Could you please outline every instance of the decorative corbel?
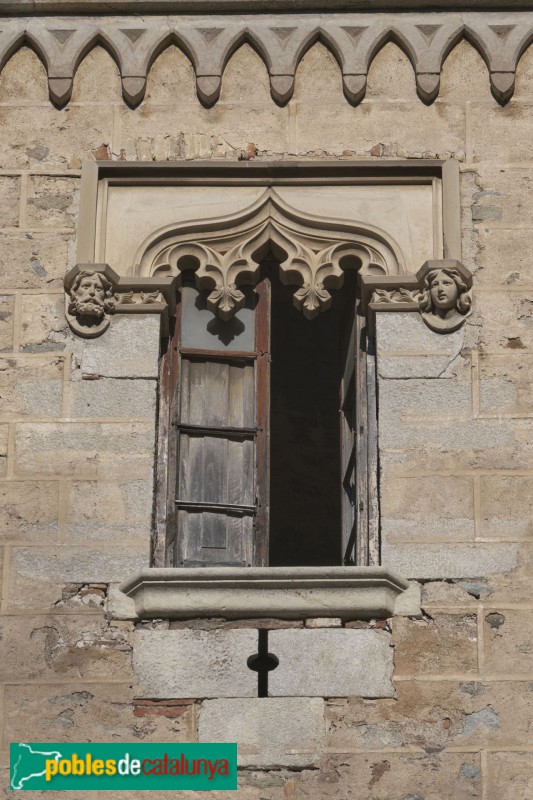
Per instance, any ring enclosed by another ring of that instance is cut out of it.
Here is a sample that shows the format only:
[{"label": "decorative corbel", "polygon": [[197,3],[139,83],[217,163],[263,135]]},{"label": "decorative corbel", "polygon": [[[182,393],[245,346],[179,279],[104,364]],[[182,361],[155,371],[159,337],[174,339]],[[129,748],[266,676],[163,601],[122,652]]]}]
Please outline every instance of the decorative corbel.
[{"label": "decorative corbel", "polygon": [[425,324],[432,330],[438,333],[450,333],[459,329],[471,312],[471,299],[472,273],[457,260],[447,259],[426,261],[415,275],[380,276],[363,274],[359,277],[361,288],[363,310],[366,312],[371,332],[375,327],[375,314],[382,311],[393,312],[419,312]]},{"label": "decorative corbel", "polygon": [[119,276],[108,264],[79,264],[72,268],[65,277],[66,303],[66,315],[71,331],[84,338],[96,338],[107,330],[114,314],[131,313],[139,314],[154,313],[160,314],[162,323],[162,335],[167,335],[169,316],[174,316],[176,299],[176,277],[145,277]]},{"label": "decorative corbel", "polygon": [[471,312],[472,301],[470,291],[472,284],[472,273],[457,260],[427,260],[417,273],[417,277],[421,290],[419,302],[420,313],[426,325],[434,331],[441,333],[453,332],[461,327]]}]

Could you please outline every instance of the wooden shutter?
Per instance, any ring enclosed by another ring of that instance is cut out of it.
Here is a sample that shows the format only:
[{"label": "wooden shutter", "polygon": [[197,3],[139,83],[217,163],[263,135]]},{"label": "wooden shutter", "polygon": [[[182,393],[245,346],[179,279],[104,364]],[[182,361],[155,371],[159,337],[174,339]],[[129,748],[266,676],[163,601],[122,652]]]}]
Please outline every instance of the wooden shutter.
[{"label": "wooden shutter", "polygon": [[[177,566],[248,566],[266,563],[267,500],[268,488],[268,448],[264,443],[267,434],[268,412],[268,359],[259,345],[249,352],[233,351],[229,347],[215,351],[186,348],[179,346],[179,380],[175,426],[177,433],[177,457],[175,507],[175,524],[177,529],[175,562]],[[264,293],[260,291],[259,307],[255,316],[255,325],[264,327],[265,315],[261,301]],[[254,340],[260,344],[264,341],[264,333],[257,331]]]},{"label": "wooden shutter", "polygon": [[192,354],[181,351],[178,433],[178,469],[176,503],[178,534],[177,562],[179,566],[224,565],[244,566],[252,564],[254,525],[257,509],[256,474],[256,368],[254,359],[226,354]]},{"label": "wooden shutter", "polygon": [[345,564],[370,565],[379,565],[379,527],[377,485],[377,423],[375,357],[373,349],[373,340],[367,337],[365,317],[359,312],[359,301],[344,338],[343,367],[340,394],[341,458],[342,546]]}]

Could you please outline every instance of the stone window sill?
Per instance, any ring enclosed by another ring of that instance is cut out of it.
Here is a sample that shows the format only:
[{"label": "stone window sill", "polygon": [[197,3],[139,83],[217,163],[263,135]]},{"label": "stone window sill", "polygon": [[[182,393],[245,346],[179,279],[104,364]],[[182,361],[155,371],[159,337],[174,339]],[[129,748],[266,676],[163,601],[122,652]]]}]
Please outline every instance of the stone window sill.
[{"label": "stone window sill", "polygon": [[340,567],[267,567],[245,568],[147,568],[128,579],[120,587],[120,591],[134,602],[136,617],[143,619],[188,619],[202,617],[218,617],[236,619],[270,617],[288,619],[300,619],[316,617],[332,617],[344,619],[360,619],[385,618],[396,614],[419,616],[420,610],[417,587],[384,567]]}]

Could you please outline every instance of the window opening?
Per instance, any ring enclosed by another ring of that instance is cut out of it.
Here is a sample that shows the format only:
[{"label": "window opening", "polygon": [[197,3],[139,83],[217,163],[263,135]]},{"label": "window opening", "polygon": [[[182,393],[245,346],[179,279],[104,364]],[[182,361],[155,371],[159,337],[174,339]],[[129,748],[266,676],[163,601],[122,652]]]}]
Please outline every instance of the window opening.
[{"label": "window opening", "polygon": [[254,289],[245,286],[245,304],[233,319],[223,322],[207,308],[205,295],[195,288],[192,273],[184,276],[176,342],[175,451],[175,489],[170,516],[174,554],[166,562],[180,566],[325,566],[346,563],[372,563],[368,542],[370,501],[367,475],[359,475],[369,462],[366,416],[366,363],[360,363],[359,342],[366,337],[357,311],[356,272],[346,272],[343,288],[332,293],[331,308],[309,321],[292,304],[293,287],[284,287],[279,278],[277,264],[264,263],[261,280]]},{"label": "window opening", "polygon": [[344,289],[332,292],[332,307],[310,321],[294,307],[292,300],[293,287],[284,287],[273,271],[272,281],[270,473],[270,566],[316,566],[339,565],[342,560],[340,531],[342,526],[341,447],[339,424],[339,406],[344,328],[351,324],[355,302],[355,275],[347,273]]}]

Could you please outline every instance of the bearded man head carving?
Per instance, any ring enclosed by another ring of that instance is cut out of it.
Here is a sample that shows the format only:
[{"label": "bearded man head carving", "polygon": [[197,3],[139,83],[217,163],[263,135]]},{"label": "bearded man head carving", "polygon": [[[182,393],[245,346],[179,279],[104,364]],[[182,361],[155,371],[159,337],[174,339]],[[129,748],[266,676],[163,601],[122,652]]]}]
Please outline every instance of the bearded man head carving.
[{"label": "bearded man head carving", "polygon": [[90,324],[97,324],[113,307],[113,287],[111,283],[103,274],[96,272],[83,271],[75,278],[70,291],[70,300],[68,308],[69,313],[85,320]]}]

